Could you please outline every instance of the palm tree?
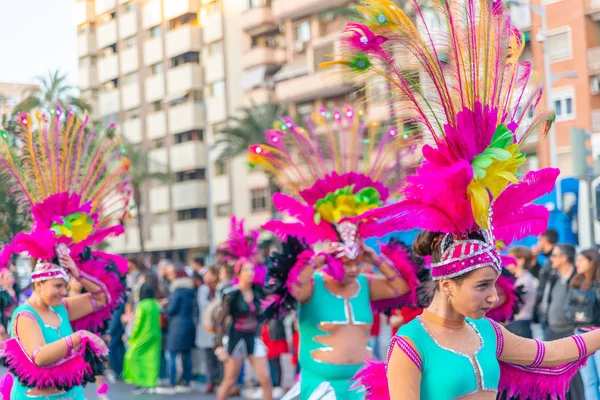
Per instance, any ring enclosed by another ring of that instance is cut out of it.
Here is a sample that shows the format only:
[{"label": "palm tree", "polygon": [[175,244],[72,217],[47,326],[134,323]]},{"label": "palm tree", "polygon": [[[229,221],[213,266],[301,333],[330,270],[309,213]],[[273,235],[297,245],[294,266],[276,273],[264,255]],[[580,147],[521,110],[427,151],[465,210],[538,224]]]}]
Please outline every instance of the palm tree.
[{"label": "palm tree", "polygon": [[137,221],[139,233],[140,251],[142,257],[145,253],[144,220],[141,211],[143,202],[142,193],[142,187],[153,181],[164,183],[169,182],[170,175],[167,171],[167,167],[160,165],[151,159],[147,150],[140,145],[133,144],[124,140],[124,146],[126,154],[131,162],[130,174],[130,178],[134,201],[137,208]]},{"label": "palm tree", "polygon": [[81,111],[86,110],[91,111],[91,106],[86,100],[80,97],[71,95],[74,87],[66,83],[67,75],[62,73],[58,69],[54,71],[48,71],[47,75],[34,77],[40,86],[29,91],[28,96],[24,99],[15,107],[14,112],[24,111],[28,112],[35,108],[43,107],[49,104],[59,104],[64,108],[70,105],[76,106]]},{"label": "palm tree", "polygon": [[[228,118],[228,127],[222,129],[217,133],[218,139],[215,143],[215,147],[221,151],[218,160],[222,162],[230,161],[237,157],[246,153],[251,145],[263,143],[265,138],[264,134],[265,130],[272,128],[274,123],[283,115],[287,114],[287,107],[277,105],[270,102],[264,105],[247,107],[241,109],[240,116]],[[269,177],[269,183],[270,197],[279,190],[273,180]],[[274,218],[277,211],[271,205],[271,213]]]}]

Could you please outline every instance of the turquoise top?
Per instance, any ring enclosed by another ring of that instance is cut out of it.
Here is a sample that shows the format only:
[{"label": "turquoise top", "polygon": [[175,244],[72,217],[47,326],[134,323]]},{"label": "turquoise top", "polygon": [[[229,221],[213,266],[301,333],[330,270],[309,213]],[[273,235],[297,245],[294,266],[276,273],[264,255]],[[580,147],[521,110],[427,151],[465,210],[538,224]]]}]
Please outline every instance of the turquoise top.
[{"label": "turquoise top", "polygon": [[[13,322],[17,314],[24,311],[30,312],[35,316],[42,331],[43,336],[46,343],[51,343],[56,341],[73,333],[69,320],[68,312],[65,306],[62,304],[56,307],[51,307],[52,310],[57,313],[61,321],[60,325],[57,329],[45,324],[35,309],[28,304],[24,303],[13,311]],[[31,388],[25,387],[14,376],[14,382],[11,394],[11,400],[45,399],[60,400],[64,399],[75,400],[85,400],[82,387],[76,387],[64,393],[46,396],[30,396],[26,394]],[[14,338],[14,332],[13,325],[11,322],[10,329],[10,335]]]},{"label": "turquoise top", "polygon": [[357,278],[359,289],[355,296],[347,300],[328,291],[325,285],[323,276],[317,272],[314,276],[314,288],[311,298],[307,303],[299,305],[298,313],[300,340],[299,362],[302,368],[318,376],[323,380],[342,380],[346,381],[354,375],[361,365],[332,365],[313,358],[311,353],[316,350],[328,348],[327,346],[314,340],[314,337],[328,335],[329,333],[319,328],[319,324],[324,323],[346,325],[350,324],[350,317],[355,325],[370,325],[374,322],[370,304],[370,299],[368,281],[364,275],[360,274]]},{"label": "turquoise top", "polygon": [[[477,381],[475,369],[470,357],[452,350],[442,347],[428,333],[419,317],[400,328],[397,335],[402,337],[409,338],[414,344],[422,360],[422,374],[420,392],[422,400],[448,400],[463,397],[477,392]],[[475,355],[475,361],[478,365],[481,374],[482,390],[497,392],[500,375],[500,369],[496,354],[496,335],[492,324],[486,319],[473,320],[467,319],[468,323],[475,329],[480,338],[481,346]],[[448,373],[450,367],[453,373]]]}]

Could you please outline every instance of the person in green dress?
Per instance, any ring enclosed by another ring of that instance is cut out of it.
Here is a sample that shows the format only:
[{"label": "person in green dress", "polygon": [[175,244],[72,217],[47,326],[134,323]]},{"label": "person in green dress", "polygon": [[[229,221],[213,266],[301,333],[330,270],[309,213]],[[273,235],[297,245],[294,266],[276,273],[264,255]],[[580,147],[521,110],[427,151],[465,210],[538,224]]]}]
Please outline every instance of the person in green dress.
[{"label": "person in green dress", "polygon": [[124,364],[124,380],[136,386],[134,390],[134,394],[141,394],[151,392],[156,386],[159,372],[161,343],[161,327],[160,322],[161,308],[158,302],[155,298],[155,293],[154,289],[151,285],[144,283],[140,289],[140,301],[136,309],[133,330],[129,339],[129,347],[125,355]]}]

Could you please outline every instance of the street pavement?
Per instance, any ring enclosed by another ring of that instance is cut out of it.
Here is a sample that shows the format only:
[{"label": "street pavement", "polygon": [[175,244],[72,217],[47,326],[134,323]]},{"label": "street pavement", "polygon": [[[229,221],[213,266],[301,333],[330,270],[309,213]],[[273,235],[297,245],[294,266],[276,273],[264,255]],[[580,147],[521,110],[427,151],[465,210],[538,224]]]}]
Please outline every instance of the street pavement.
[{"label": "street pavement", "polygon": [[[189,400],[211,400],[216,399],[215,394],[208,395],[203,393],[204,391],[204,385],[198,384],[197,390],[184,394],[165,395],[151,394],[146,394],[134,396],[132,393],[133,386],[122,383],[115,383],[110,385],[110,390],[108,394],[110,400],[159,400],[166,399]],[[95,385],[89,384],[84,390],[87,400],[96,400],[97,398]],[[234,399],[242,399],[239,397],[235,397]]]}]

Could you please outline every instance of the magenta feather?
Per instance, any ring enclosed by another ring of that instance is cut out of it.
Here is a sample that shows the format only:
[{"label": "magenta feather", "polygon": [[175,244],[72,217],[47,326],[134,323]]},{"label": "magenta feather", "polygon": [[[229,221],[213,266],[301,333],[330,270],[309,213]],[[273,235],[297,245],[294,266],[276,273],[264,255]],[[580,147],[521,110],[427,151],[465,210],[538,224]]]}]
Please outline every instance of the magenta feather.
[{"label": "magenta feather", "polygon": [[546,231],[550,212],[544,205],[529,204],[515,210],[512,213],[498,216],[494,215],[494,220],[493,224],[494,230],[494,235],[497,240],[502,240],[506,246],[515,240],[519,240],[527,236],[540,236]]},{"label": "magenta feather", "polygon": [[12,375],[8,373],[4,375],[0,381],[0,399],[3,400],[11,400],[11,391],[14,383],[14,379]]},{"label": "magenta feather", "polygon": [[500,323],[506,322],[512,320],[515,314],[519,311],[522,306],[522,300],[519,294],[519,290],[515,285],[515,277],[511,274],[501,274],[496,282],[496,287],[502,290],[506,298],[504,302],[497,307],[489,311],[486,315],[486,317]]},{"label": "magenta feather", "polygon": [[364,365],[354,376],[351,380],[355,382],[350,389],[362,391],[365,393],[365,398],[371,400],[390,400],[389,388],[387,378],[387,366],[386,362],[371,360],[367,360]]},{"label": "magenta feather", "polygon": [[558,168],[545,168],[540,170],[528,172],[522,180],[518,183],[509,185],[498,197],[493,204],[493,210],[496,217],[506,214],[521,206],[531,202],[545,194],[549,193],[554,189],[557,178],[560,172]]}]

